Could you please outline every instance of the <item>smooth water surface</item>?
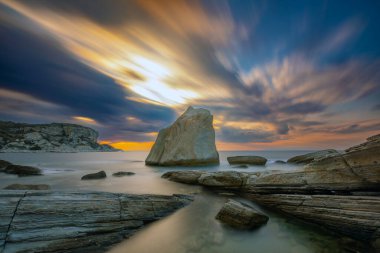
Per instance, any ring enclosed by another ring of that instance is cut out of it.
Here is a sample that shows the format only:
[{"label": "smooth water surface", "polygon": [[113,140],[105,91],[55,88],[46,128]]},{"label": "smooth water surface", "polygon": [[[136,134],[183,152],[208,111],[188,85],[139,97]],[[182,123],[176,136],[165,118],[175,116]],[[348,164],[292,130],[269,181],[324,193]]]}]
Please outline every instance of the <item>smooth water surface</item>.
[{"label": "smooth water surface", "polygon": [[[153,167],[145,166],[144,162],[147,152],[129,152],[97,153],[0,153],[0,158],[18,164],[36,166],[44,170],[44,176],[22,177],[0,173],[0,189],[12,183],[42,183],[49,184],[53,190],[89,190],[143,194],[195,194],[195,200],[188,206],[161,220],[148,225],[129,239],[113,247],[109,252],[116,253],[180,253],[184,252],[217,253],[236,252],[240,253],[271,252],[276,253],[337,252],[341,251],[333,236],[329,235],[328,232],[317,228],[271,212],[258,206],[252,202],[233,196],[225,196],[210,191],[202,187],[176,183],[160,178],[163,173],[170,170],[189,169],[182,167]],[[247,171],[274,170],[293,170],[299,167],[273,163],[277,160],[286,160],[292,156],[306,153],[307,151],[258,151],[254,152],[220,152],[221,164],[217,166],[201,167],[193,168],[207,171],[228,170]],[[249,204],[267,214],[270,218],[267,224],[258,229],[250,231],[241,231],[232,229],[219,223],[214,217],[228,198],[236,198]],[[240,169],[229,166],[226,157],[235,155],[260,155],[265,157],[269,160],[266,166],[251,166],[247,169]],[[107,179],[82,181],[81,176],[101,170],[107,171]],[[134,176],[113,177],[112,172],[127,171],[136,172]]]}]

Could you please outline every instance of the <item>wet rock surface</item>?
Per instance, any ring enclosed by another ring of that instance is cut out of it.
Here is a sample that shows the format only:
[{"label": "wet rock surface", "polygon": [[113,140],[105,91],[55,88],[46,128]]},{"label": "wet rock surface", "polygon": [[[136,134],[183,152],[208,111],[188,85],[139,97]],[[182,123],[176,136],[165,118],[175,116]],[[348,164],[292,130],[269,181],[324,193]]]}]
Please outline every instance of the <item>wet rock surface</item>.
[{"label": "wet rock surface", "polygon": [[82,176],[81,180],[90,180],[99,179],[103,179],[107,177],[106,173],[104,171],[100,171],[96,173],[92,173]]},{"label": "wet rock surface", "polygon": [[50,190],[50,186],[46,184],[12,184],[7,186],[3,189],[8,190]]},{"label": "wet rock surface", "polygon": [[146,165],[169,166],[180,165],[185,166],[196,165],[219,164],[219,155],[216,149],[215,142],[215,132],[212,124],[213,120],[213,117],[208,110],[202,109],[195,109],[190,107],[170,126],[160,131],[154,144],[148,156],[145,161]]},{"label": "wet rock surface", "polygon": [[228,163],[232,165],[235,164],[241,164],[258,165],[265,165],[267,161],[267,159],[263,157],[259,156],[236,156],[232,157],[227,157]]},{"label": "wet rock surface", "polygon": [[266,223],[269,218],[265,215],[261,213],[253,208],[249,206],[234,200],[229,199],[223,206],[221,210],[218,213],[215,218],[232,227],[240,229],[249,229],[256,228]]},{"label": "wet rock surface", "polygon": [[0,251],[9,253],[18,252],[105,252],[111,245],[131,236],[139,229],[148,223],[166,216],[187,204],[192,200],[189,196],[181,195],[166,196],[162,195],[136,195],[99,192],[82,192],[20,191],[0,190]]}]

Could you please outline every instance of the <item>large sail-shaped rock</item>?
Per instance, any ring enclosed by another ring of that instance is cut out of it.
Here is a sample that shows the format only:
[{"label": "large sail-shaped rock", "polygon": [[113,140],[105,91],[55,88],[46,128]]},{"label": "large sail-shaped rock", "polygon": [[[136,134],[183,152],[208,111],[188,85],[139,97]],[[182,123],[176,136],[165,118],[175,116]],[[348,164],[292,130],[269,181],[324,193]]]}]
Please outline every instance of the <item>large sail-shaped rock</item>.
[{"label": "large sail-shaped rock", "polygon": [[157,139],[150,152],[145,162],[148,165],[156,165],[165,166],[182,165],[186,166],[191,165],[219,164],[219,156],[215,144],[215,132],[213,128],[213,117],[207,109],[196,109],[189,107],[184,114],[183,114],[169,127],[161,130],[158,135]]}]

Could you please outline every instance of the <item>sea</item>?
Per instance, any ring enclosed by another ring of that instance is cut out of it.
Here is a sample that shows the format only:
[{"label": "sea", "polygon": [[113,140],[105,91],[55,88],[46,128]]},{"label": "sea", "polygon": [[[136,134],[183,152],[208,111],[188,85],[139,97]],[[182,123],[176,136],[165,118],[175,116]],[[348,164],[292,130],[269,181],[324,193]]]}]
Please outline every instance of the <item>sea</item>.
[{"label": "sea", "polygon": [[[234,196],[226,196],[200,186],[189,185],[172,182],[161,178],[162,174],[168,171],[194,169],[206,171],[225,171],[229,170],[244,171],[261,171],[294,170],[300,167],[287,164],[274,163],[277,159],[284,161],[293,156],[308,153],[310,151],[220,151],[220,165],[199,167],[158,167],[146,166],[144,161],[149,152],[112,152],[64,153],[0,153],[0,159],[6,160],[16,164],[35,166],[42,169],[44,176],[21,177],[0,173],[0,189],[14,183],[29,184],[49,184],[53,190],[63,191],[84,190],[137,194],[192,194],[196,197],[191,204],[160,220],[149,224],[130,238],[112,247],[108,252],[113,253],[270,253],[331,253],[343,251],[335,236],[328,231],[308,223],[273,212],[250,201]],[[229,198],[238,199],[270,216],[267,224],[255,230],[236,230],[222,224],[214,218],[222,206]],[[235,168],[227,163],[227,157],[237,155],[257,155],[266,157],[268,161],[266,166],[249,166],[249,168]],[[104,170],[107,174],[107,179],[82,181],[81,177],[86,174],[100,171]],[[133,176],[113,177],[112,172],[127,171],[137,173]]]}]

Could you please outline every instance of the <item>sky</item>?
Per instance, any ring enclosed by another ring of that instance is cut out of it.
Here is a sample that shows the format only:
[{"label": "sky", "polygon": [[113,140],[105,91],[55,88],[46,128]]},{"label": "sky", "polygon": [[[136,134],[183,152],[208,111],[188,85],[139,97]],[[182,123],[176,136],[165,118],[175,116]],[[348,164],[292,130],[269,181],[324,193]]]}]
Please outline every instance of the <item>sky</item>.
[{"label": "sky", "polygon": [[258,1],[237,0],[233,1],[189,1],[64,0],[39,0],[17,1],[0,0],[0,120],[31,123],[67,122],[88,126],[99,131],[101,141],[126,150],[149,150],[159,130],[169,125],[189,106],[207,108],[213,115],[218,150],[282,150],[335,148],[342,149],[363,142],[366,137],[380,133],[380,45],[380,1],[351,1],[347,0],[315,1],[310,0]]}]

